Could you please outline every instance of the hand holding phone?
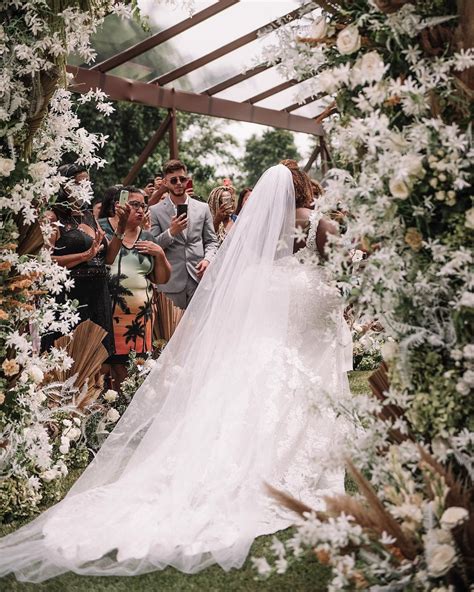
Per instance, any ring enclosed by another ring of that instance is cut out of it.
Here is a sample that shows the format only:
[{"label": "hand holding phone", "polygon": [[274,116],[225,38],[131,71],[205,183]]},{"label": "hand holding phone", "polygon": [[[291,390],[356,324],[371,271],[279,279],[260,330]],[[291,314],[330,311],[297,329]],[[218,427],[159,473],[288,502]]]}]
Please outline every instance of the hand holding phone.
[{"label": "hand holding phone", "polygon": [[126,205],[124,204],[128,202],[129,195],[129,192],[126,190],[121,190],[120,192],[119,201],[119,205],[121,206]]},{"label": "hand holding phone", "polygon": [[187,218],[188,212],[188,204],[177,204],[177,216],[178,218],[183,215]]}]

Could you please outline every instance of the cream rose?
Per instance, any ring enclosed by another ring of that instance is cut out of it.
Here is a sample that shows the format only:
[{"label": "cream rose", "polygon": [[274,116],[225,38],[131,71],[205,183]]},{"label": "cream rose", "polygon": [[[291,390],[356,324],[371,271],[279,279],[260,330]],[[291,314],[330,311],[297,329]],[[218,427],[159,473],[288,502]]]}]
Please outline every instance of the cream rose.
[{"label": "cream rose", "polygon": [[440,519],[440,523],[442,527],[449,530],[455,527],[465,521],[469,517],[469,512],[465,508],[461,507],[454,506],[445,510],[443,514]]},{"label": "cream rose", "polygon": [[456,559],[456,554],[455,549],[450,545],[446,544],[442,544],[434,547],[432,551],[429,554],[427,564],[429,575],[433,577],[440,577],[446,574],[454,564]]},{"label": "cream rose", "polygon": [[110,389],[106,391],[104,395],[104,399],[108,402],[113,402],[116,400],[118,396],[118,392],[114,390]]},{"label": "cream rose", "polygon": [[329,26],[324,16],[319,16],[313,23],[310,28],[309,34],[311,38],[320,39],[326,36],[328,32]]},{"label": "cream rose", "polygon": [[407,199],[410,193],[409,187],[405,181],[399,177],[392,177],[389,182],[389,189],[392,196],[398,199]]},{"label": "cream rose", "polygon": [[466,216],[466,220],[465,225],[467,228],[474,229],[474,208],[469,208],[471,209],[467,210],[465,216]]},{"label": "cream rose", "polygon": [[64,436],[62,436],[61,439],[61,445],[59,446],[59,450],[61,453],[62,454],[66,454],[69,452],[70,446],[70,440],[68,437]]},{"label": "cream rose", "polygon": [[44,379],[44,374],[42,370],[38,366],[34,365],[28,369],[28,374],[32,380],[36,383],[41,383]]},{"label": "cream rose", "polygon": [[5,177],[9,176],[14,169],[15,168],[15,164],[13,160],[12,159],[4,158],[0,158],[0,176],[4,176]]},{"label": "cream rose", "polygon": [[107,412],[106,417],[107,421],[113,423],[117,422],[120,417],[120,416],[119,412],[115,409],[111,409]]},{"label": "cream rose", "polygon": [[361,39],[357,26],[351,25],[341,31],[337,37],[336,45],[340,53],[344,55],[348,55],[353,53],[359,50],[361,46]]},{"label": "cream rose", "polygon": [[381,80],[385,72],[386,67],[381,57],[376,50],[366,54],[357,61],[352,72],[351,80],[354,85],[372,82],[377,82]]},{"label": "cream rose", "polygon": [[388,341],[383,343],[381,347],[381,352],[382,356],[385,361],[389,362],[395,358],[399,351],[398,344],[392,341]]},{"label": "cream rose", "polygon": [[2,364],[2,369],[6,377],[7,376],[12,376],[16,375],[19,371],[20,368],[18,364],[15,360],[10,359],[6,359]]},{"label": "cream rose", "polygon": [[45,162],[39,161],[39,162],[32,164],[28,167],[28,171],[30,175],[34,181],[38,181],[43,179],[49,174],[50,168]]}]

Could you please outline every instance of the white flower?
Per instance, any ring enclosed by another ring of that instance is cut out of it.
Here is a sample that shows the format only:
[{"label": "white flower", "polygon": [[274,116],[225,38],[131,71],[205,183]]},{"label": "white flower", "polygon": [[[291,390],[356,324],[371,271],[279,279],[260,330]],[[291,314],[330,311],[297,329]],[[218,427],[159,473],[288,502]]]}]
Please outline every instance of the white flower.
[{"label": "white flower", "polygon": [[309,34],[311,38],[320,39],[326,36],[328,32],[329,26],[324,16],[319,16],[313,23],[310,28]]},{"label": "white flower", "polygon": [[357,26],[351,25],[341,31],[337,37],[337,47],[340,53],[344,55],[348,55],[353,53],[359,50],[361,46],[361,39]]},{"label": "white flower", "polygon": [[474,359],[474,344],[467,344],[463,349],[463,357],[469,360]]},{"label": "white flower", "polygon": [[260,557],[258,558],[252,557],[251,560],[253,564],[254,568],[256,568],[258,572],[258,574],[262,576],[266,576],[270,574],[272,570],[272,569],[267,560],[265,557]]},{"label": "white flower", "polygon": [[465,396],[469,395],[469,394],[471,390],[468,384],[462,380],[460,380],[456,385],[456,391],[462,395]]},{"label": "white flower", "polygon": [[68,437],[64,436],[62,436],[61,439],[61,445],[59,446],[59,450],[61,453],[62,454],[66,454],[69,452],[70,446],[70,440]]},{"label": "white flower", "polygon": [[50,171],[49,165],[42,161],[32,164],[28,167],[28,171],[30,175],[34,181],[41,181],[45,179],[48,175]]},{"label": "white flower", "polygon": [[323,70],[317,77],[318,92],[331,94],[335,92],[339,87],[339,82],[338,78],[334,75],[333,71],[329,69],[330,70]]},{"label": "white flower", "polygon": [[42,370],[38,366],[34,365],[33,365],[28,368],[28,373],[31,379],[37,384],[42,382],[44,378],[44,374]]},{"label": "white flower", "polygon": [[63,425],[67,427],[71,427],[72,425],[72,421],[68,419],[64,419],[62,423],[63,423]]},{"label": "white flower", "polygon": [[466,218],[465,225],[467,228],[474,229],[474,208],[470,208],[470,209],[466,211],[465,216],[466,214]]},{"label": "white flower", "polygon": [[393,341],[387,341],[384,343],[382,343],[382,347],[380,349],[380,353],[382,354],[382,358],[387,362],[389,362],[397,356],[398,352],[398,344]]},{"label": "white flower", "polygon": [[107,421],[113,423],[117,422],[120,417],[120,416],[119,412],[115,409],[111,409],[107,412],[106,417]]},{"label": "white flower", "polygon": [[456,558],[456,554],[455,550],[451,545],[445,544],[434,546],[433,550],[429,554],[427,564],[429,575],[433,577],[440,577],[446,574],[450,569],[454,563]]},{"label": "white flower", "polygon": [[44,481],[49,482],[57,478],[59,474],[57,470],[53,469],[48,469],[41,474],[41,477]]},{"label": "white flower", "polygon": [[82,433],[80,429],[76,427],[72,427],[70,428],[64,432],[64,435],[68,437],[69,439],[74,441],[75,440],[79,439]]},{"label": "white flower", "polygon": [[382,78],[387,68],[377,51],[373,51],[366,54],[357,61],[351,73],[351,81],[354,86],[361,84],[372,82],[379,82]]},{"label": "white flower", "polygon": [[407,199],[410,193],[410,189],[403,179],[399,177],[392,177],[389,182],[389,189],[392,196],[398,199]]},{"label": "white flower", "polygon": [[113,402],[116,400],[118,396],[118,392],[114,390],[110,389],[106,391],[104,395],[104,399],[108,402]]},{"label": "white flower", "polygon": [[12,159],[4,158],[0,158],[0,176],[4,176],[5,177],[9,176],[11,172],[15,169],[15,164],[13,160]]},{"label": "white flower", "polygon": [[449,530],[455,527],[465,521],[469,517],[469,512],[465,508],[461,507],[454,506],[445,510],[443,514],[440,519],[440,523],[442,527]]},{"label": "white flower", "polygon": [[466,307],[474,308],[474,293],[472,292],[465,291],[462,295],[459,304]]}]

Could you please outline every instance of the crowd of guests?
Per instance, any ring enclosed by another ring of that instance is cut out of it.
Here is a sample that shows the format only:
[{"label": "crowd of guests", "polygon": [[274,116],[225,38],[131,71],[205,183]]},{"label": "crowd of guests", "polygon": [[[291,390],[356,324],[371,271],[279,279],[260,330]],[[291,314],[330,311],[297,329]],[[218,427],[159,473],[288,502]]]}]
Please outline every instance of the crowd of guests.
[{"label": "crowd of guests", "polygon": [[[67,180],[61,190],[55,205],[48,214],[55,230],[49,240],[53,259],[70,270],[75,285],[67,296],[78,301],[80,320],[90,319],[107,331],[103,343],[109,355],[107,366],[113,387],[118,389],[126,374],[126,364],[131,350],[142,356],[152,351],[154,319],[153,296],[160,291],[178,308],[186,309],[200,281],[218,249],[232,228],[252,193],[252,187],[246,187],[237,195],[230,179],[224,179],[221,185],[212,190],[207,202],[196,198],[185,164],[179,160],[169,160],[161,173],[147,180],[143,188],[115,185],[109,188],[89,206],[84,207],[75,196],[74,186],[89,180],[87,169],[77,164],[63,165],[59,171]],[[316,182],[312,187],[308,176],[302,176],[308,186],[306,194],[317,198],[322,190]],[[50,348],[59,335],[51,334],[43,340],[43,349]],[[298,171],[297,162],[283,161],[291,169]],[[299,206],[310,208],[312,199]],[[67,297],[65,293],[58,295],[58,302]]]}]

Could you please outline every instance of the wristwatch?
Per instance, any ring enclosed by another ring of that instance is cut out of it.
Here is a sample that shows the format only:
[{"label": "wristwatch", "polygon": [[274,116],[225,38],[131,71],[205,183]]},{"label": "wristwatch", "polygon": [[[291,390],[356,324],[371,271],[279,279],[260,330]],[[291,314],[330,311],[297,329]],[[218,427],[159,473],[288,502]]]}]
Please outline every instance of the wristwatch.
[{"label": "wristwatch", "polygon": [[121,233],[114,231],[114,235],[122,242],[125,236],[125,232]]}]

